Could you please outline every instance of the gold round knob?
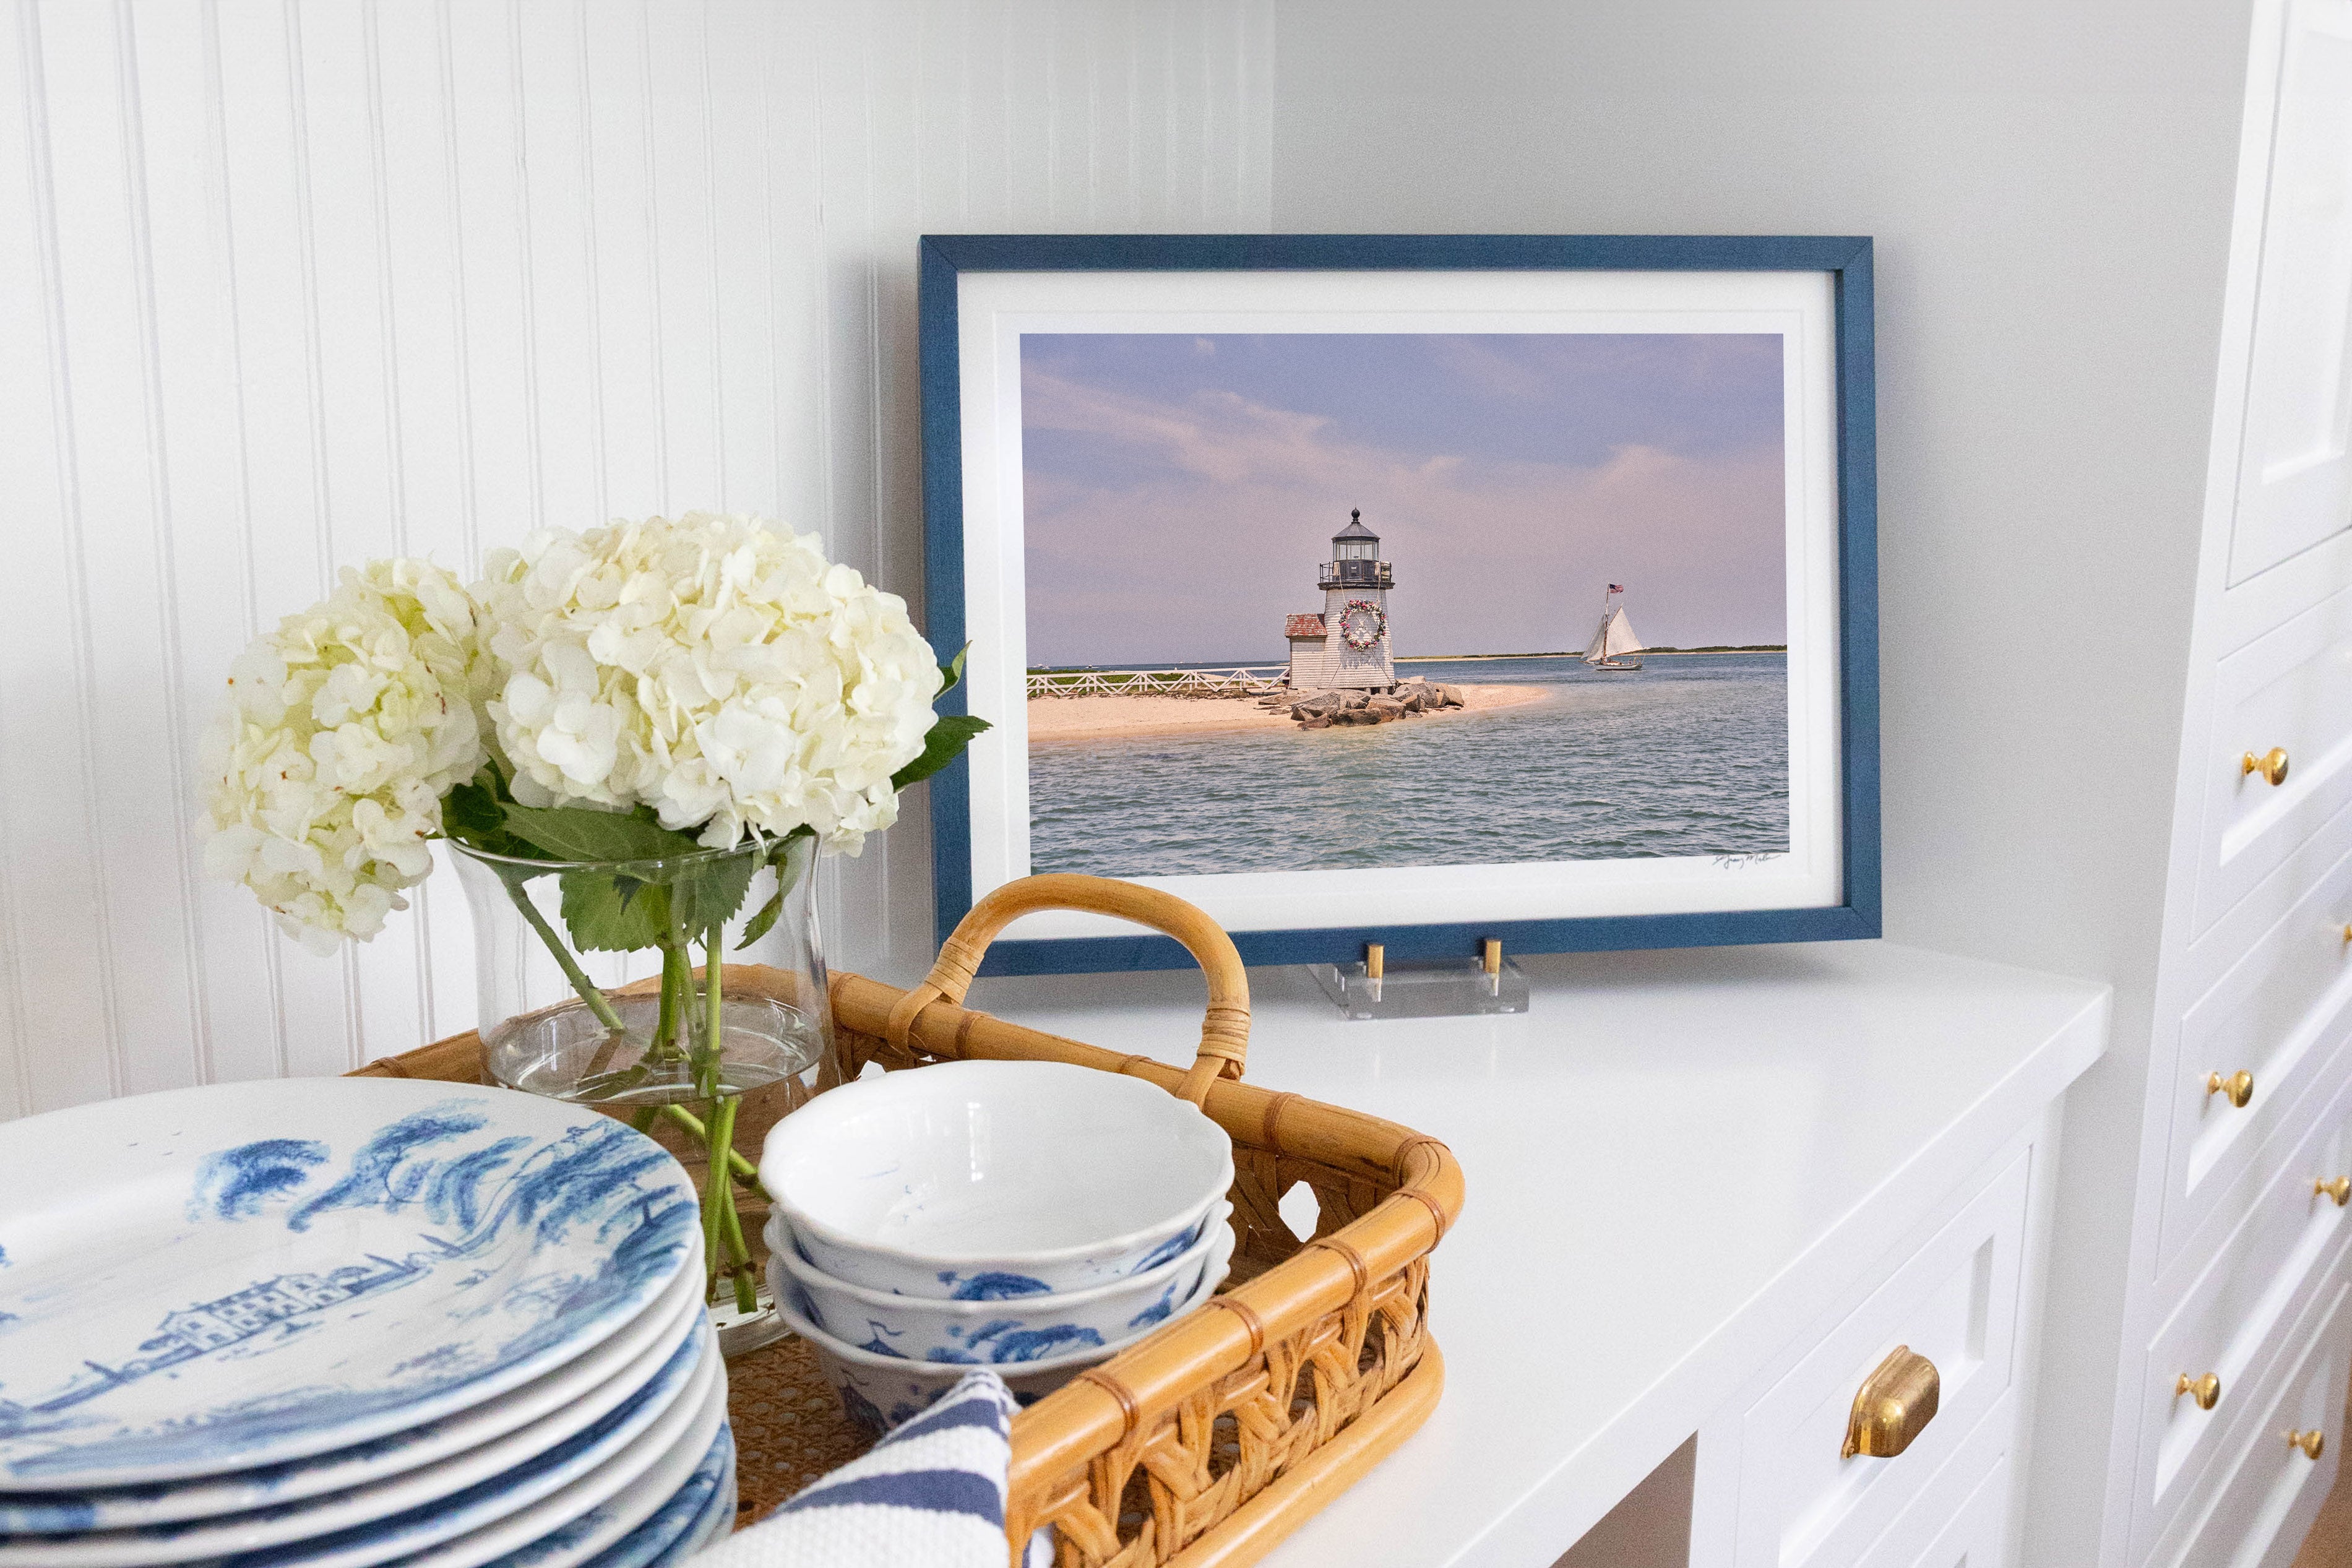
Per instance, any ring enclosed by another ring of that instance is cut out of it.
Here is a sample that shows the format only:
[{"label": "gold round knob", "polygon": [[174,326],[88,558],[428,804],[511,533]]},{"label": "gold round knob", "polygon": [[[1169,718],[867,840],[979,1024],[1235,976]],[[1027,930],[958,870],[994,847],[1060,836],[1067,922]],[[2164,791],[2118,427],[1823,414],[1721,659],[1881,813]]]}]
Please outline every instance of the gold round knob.
[{"label": "gold round knob", "polygon": [[2284,749],[2275,747],[2259,756],[2250,751],[2242,755],[2242,776],[2258,773],[2272,786],[2281,785],[2287,777],[2289,769],[2289,755]]},{"label": "gold round knob", "polygon": [[2193,1378],[2185,1373],[2179,1375],[2175,1390],[2176,1396],[2184,1394],[2190,1395],[2200,1409],[2210,1411],[2217,1405],[2221,1393],[2221,1385],[2217,1374],[2210,1373],[2200,1378]]},{"label": "gold round knob", "polygon": [[2250,1103],[2254,1092],[2254,1080],[2250,1071],[2241,1070],[2226,1078],[2218,1071],[2209,1073],[2204,1087],[2207,1095],[2223,1094],[2234,1107],[2243,1109]]},{"label": "gold round knob", "polygon": [[2324,1432],[2318,1428],[2305,1432],[2290,1431],[2286,1437],[2291,1447],[2300,1449],[2307,1458],[2315,1461],[2321,1458],[2325,1447]]},{"label": "gold round knob", "polygon": [[2340,1175],[2334,1178],[2322,1178],[2315,1180],[2314,1194],[2330,1197],[2340,1209],[2352,1202],[2352,1176]]}]

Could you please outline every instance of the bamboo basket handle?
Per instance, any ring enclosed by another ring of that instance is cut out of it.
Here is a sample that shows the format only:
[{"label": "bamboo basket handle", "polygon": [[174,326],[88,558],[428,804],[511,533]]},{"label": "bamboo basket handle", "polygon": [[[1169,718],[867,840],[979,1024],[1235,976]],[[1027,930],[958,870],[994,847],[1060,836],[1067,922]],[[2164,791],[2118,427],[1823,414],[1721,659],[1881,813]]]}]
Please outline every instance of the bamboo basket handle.
[{"label": "bamboo basket handle", "polygon": [[1249,1016],[1248,987],[1244,964],[1228,934],[1202,910],[1166,892],[1115,879],[1072,874],[1043,874],[1007,883],[976,902],[947,938],[927,979],[901,997],[891,1012],[884,1033],[893,1045],[905,1048],[917,1016],[936,1001],[961,1005],[989,945],[1013,919],[1042,910],[1075,910],[1108,915],[1154,929],[1181,942],[1199,963],[1208,981],[1209,999],[1195,1062],[1174,1092],[1197,1107],[1204,1101],[1210,1084],[1219,1077],[1239,1079],[1245,1062]]}]

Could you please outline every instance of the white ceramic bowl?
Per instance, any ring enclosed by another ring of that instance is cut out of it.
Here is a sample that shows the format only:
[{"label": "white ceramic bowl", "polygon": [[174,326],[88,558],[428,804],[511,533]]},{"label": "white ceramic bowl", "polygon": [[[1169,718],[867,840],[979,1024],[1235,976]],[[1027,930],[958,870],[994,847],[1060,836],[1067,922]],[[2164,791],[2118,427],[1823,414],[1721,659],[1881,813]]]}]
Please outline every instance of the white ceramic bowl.
[{"label": "white ceramic bowl", "polygon": [[[870,1436],[877,1436],[934,1404],[973,1368],[964,1364],[908,1360],[875,1353],[840,1342],[819,1328],[795,1305],[793,1283],[777,1257],[770,1258],[769,1275],[778,1314],[810,1344],[849,1418]],[[1090,1347],[1047,1359],[992,1366],[1024,1408],[1064,1384],[1081,1371],[1108,1360],[1124,1346]],[[1214,1291],[1215,1284],[1205,1282],[1170,1316],[1178,1318],[1196,1308]]]},{"label": "white ceramic bowl", "polygon": [[805,1259],[834,1279],[876,1290],[938,1300],[1079,1291],[1160,1266],[1188,1249],[1233,1181],[1230,1138],[1201,1111],[1146,1080],[1056,1062],[952,1062],[861,1079],[819,1096],[771,1129],[760,1175]]},{"label": "white ceramic bowl", "polygon": [[1228,1203],[1219,1203],[1197,1243],[1180,1257],[1152,1269],[1076,1293],[1013,1295],[972,1300],[942,1300],[877,1291],[836,1281],[795,1255],[772,1215],[767,1237],[771,1250],[798,1289],[793,1305],[833,1337],[876,1352],[942,1363],[974,1364],[1018,1363],[1083,1348],[1117,1346],[1170,1318],[1178,1303],[1193,1299],[1204,1280],[1213,1289],[1226,1273],[1234,1243]]}]

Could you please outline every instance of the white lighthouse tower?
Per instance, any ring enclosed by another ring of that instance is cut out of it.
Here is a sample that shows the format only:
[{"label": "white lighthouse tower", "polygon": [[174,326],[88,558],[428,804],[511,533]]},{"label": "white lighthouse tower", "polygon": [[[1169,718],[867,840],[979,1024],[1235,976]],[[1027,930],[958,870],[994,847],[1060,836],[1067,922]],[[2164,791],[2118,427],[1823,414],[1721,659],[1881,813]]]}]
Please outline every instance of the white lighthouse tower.
[{"label": "white lighthouse tower", "polygon": [[1391,565],[1380,558],[1380,538],[1361,523],[1360,510],[1352,510],[1350,524],[1333,536],[1331,556],[1319,570],[1318,585],[1326,595],[1322,613],[1287,616],[1286,630],[1290,650],[1289,682],[1294,691],[1349,689],[1384,690],[1396,685],[1388,614],[1389,591],[1393,585]]}]

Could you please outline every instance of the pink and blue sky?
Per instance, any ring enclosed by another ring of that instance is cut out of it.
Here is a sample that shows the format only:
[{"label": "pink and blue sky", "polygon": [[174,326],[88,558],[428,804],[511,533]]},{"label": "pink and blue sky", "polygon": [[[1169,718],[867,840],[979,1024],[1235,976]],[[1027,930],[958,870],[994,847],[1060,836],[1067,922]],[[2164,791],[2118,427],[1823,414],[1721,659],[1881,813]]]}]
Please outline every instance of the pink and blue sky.
[{"label": "pink and blue sky", "polygon": [[1742,334],[1027,334],[1021,340],[1029,665],[1281,663],[1285,615],[1321,610],[1315,569],[1357,508],[1397,574],[1390,616],[1398,655],[1529,652],[1580,648],[1590,637],[1606,584],[1625,584],[1635,626],[1652,645],[1775,644],[1785,641],[1781,340]]}]

